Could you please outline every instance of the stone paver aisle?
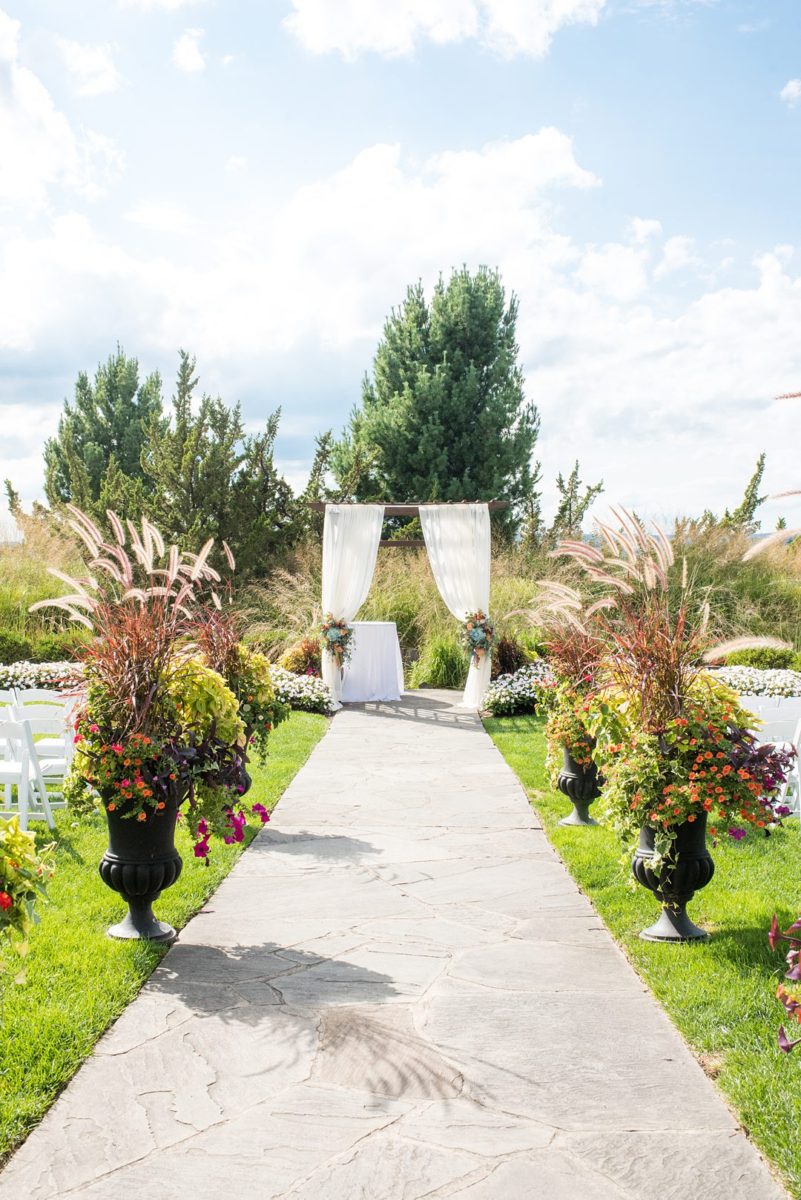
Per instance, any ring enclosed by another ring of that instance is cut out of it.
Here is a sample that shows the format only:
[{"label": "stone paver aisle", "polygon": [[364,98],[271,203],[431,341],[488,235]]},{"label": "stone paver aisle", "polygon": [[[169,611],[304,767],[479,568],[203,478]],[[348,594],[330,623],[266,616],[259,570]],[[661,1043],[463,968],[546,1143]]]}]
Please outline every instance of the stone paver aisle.
[{"label": "stone paver aisle", "polygon": [[521,787],[474,716],[454,709],[452,693],[421,693],[395,705],[345,709],[282,799],[272,823],[237,866],[0,1178],[1,1200],[78,1196],[87,1200],[161,1200],[229,1196],[238,1200],[417,1200],[456,1196],[463,1200],[777,1200],[784,1195],[667,1019],[624,960],[539,830]]}]

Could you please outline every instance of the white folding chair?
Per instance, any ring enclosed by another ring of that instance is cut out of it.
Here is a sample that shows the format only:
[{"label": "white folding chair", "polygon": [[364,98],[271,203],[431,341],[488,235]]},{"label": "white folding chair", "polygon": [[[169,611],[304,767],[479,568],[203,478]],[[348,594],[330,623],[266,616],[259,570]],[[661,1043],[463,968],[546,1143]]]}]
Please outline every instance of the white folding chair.
[{"label": "white folding chair", "polygon": [[46,820],[51,829],[55,827],[52,811],[52,806],[33,746],[33,737],[30,727],[24,722],[2,720],[0,724],[0,743],[6,747],[5,757],[0,759],[0,781],[8,798],[11,787],[16,787],[16,806],[10,798],[0,816],[6,817],[18,815],[21,829],[26,830],[29,818]]},{"label": "white folding chair", "polygon": [[27,731],[29,751],[33,759],[33,772],[36,790],[41,793],[51,808],[65,807],[62,790],[47,791],[47,784],[62,783],[69,770],[74,752],[73,740],[64,737],[64,717],[45,717],[31,716],[20,722]]},{"label": "white folding chair", "polygon": [[[0,722],[15,720],[16,692],[12,689],[2,689],[0,693]],[[0,756],[7,759],[14,757],[9,743],[4,740],[0,740]],[[12,787],[11,783],[4,783],[3,790],[6,805],[8,809],[12,802]]]},{"label": "white folding chair", "polygon": [[18,703],[25,705],[31,703],[43,703],[62,704],[66,702],[65,694],[56,689],[36,688],[27,688],[23,689],[16,689],[16,698]]},{"label": "white folding chair", "polygon": [[786,781],[782,786],[774,803],[778,805],[784,805],[790,809],[793,816],[801,817],[801,765],[798,760],[801,753],[801,719],[796,726],[791,742],[784,743],[788,746],[792,746],[796,751],[796,756]]},{"label": "white folding chair", "polygon": [[46,720],[53,722],[52,732],[36,741],[36,754],[41,759],[65,757],[72,743],[71,719],[75,701],[62,697],[56,702],[47,703],[36,701],[25,703],[20,700],[13,706],[13,718],[20,721],[31,720],[39,721]]}]

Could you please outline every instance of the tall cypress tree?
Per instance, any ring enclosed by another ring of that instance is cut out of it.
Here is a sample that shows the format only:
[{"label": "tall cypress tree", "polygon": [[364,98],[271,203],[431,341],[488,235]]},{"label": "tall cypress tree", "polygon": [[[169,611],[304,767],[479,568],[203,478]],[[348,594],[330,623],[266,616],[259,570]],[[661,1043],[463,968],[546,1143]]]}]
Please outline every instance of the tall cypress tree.
[{"label": "tall cypress tree", "polygon": [[333,448],[332,463],[340,484],[347,480],[355,500],[448,501],[503,499],[510,501],[509,526],[515,525],[525,504],[532,501],[537,475],[533,457],[540,421],[535,406],[525,398],[516,338],[517,302],[513,295],[507,300],[499,273],[482,268],[474,275],[464,268],[437,283],[429,305],[421,283],[409,288],[404,302],[388,319],[374,359],[372,375],[364,379],[361,406],[355,409],[341,441]]}]

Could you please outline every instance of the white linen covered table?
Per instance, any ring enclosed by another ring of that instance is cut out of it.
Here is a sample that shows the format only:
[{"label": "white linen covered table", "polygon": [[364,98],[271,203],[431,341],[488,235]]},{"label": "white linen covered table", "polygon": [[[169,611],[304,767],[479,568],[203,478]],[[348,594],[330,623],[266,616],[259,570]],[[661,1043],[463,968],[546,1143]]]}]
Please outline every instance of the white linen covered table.
[{"label": "white linen covered table", "polygon": [[403,666],[395,622],[366,622],[354,621],[351,658],[344,668],[342,691],[342,701],[356,703],[362,702],[399,700],[403,692]]}]

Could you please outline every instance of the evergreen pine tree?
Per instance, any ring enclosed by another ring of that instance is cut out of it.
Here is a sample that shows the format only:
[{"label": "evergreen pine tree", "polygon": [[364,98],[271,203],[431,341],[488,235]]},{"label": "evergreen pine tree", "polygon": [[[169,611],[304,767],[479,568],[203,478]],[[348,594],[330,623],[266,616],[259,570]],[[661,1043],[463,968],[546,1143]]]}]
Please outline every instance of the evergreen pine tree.
[{"label": "evergreen pine tree", "polygon": [[240,580],[266,573],[294,540],[298,523],[298,507],[290,487],[276,469],[273,456],[280,412],[270,415],[261,434],[246,435],[239,404],[230,409],[219,397],[202,396],[194,414],[191,406],[197,382],[195,358],[181,350],[171,424],[153,423],[142,463],[148,482],[147,512],[168,539],[193,550],[212,536],[216,541],[217,566],[221,565],[221,544],[224,539],[231,546],[237,561],[237,576]]},{"label": "evergreen pine tree", "polygon": [[71,502],[93,515],[103,515],[110,495],[116,509],[124,516],[136,516],[141,510],[144,495],[141,456],[150,428],[163,424],[160,376],[153,372],[140,385],[138,360],[126,356],[120,346],[98,369],[92,382],[86,372],[80,373],[76,382],[73,402],[66,401],[57,434],[45,443],[45,492],[50,506]]},{"label": "evergreen pine tree", "polygon": [[512,505],[505,521],[512,528],[535,493],[536,471],[532,461],[540,422],[535,406],[526,400],[516,340],[517,302],[513,295],[508,301],[498,273],[482,268],[473,276],[465,267],[437,283],[429,305],[421,283],[409,288],[403,306],[391,313],[375,356],[372,374],[364,379],[361,404],[352,414],[342,440],[333,447],[332,462],[339,483],[358,501],[448,501],[506,499]]},{"label": "evergreen pine tree", "polygon": [[731,513],[726,509],[721,520],[721,524],[728,527],[753,532],[759,528],[759,522],[755,520],[757,510],[764,502],[767,497],[758,495],[764,473],[766,460],[766,455],[763,451],[759,456],[753,473],[746,486],[742,501]]}]

